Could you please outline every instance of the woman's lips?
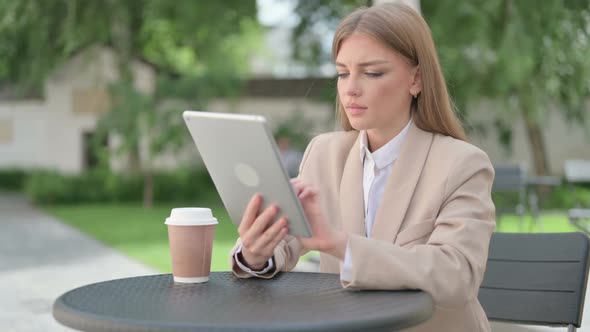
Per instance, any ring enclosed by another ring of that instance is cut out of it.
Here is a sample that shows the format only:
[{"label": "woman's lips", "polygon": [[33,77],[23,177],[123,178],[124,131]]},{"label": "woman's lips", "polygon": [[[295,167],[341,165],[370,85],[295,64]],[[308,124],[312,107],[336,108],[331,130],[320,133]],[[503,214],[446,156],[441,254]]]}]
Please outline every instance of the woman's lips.
[{"label": "woman's lips", "polygon": [[357,115],[362,114],[365,110],[366,112],[367,107],[355,104],[350,104],[346,106],[346,108],[347,112],[351,115]]}]

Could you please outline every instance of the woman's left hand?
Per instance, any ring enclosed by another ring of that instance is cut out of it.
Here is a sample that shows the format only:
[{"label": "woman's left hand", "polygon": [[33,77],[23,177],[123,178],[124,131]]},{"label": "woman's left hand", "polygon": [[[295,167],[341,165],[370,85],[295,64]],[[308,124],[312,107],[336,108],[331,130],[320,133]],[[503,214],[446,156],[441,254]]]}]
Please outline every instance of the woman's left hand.
[{"label": "woman's left hand", "polygon": [[297,178],[291,179],[291,183],[297,196],[301,203],[307,220],[310,224],[313,236],[309,238],[303,237],[297,237],[298,241],[302,244],[305,249],[312,250],[318,250],[336,257],[340,259],[344,259],[345,252],[348,239],[348,235],[343,231],[334,229],[328,222],[324,212],[320,203],[319,193],[317,189]]}]

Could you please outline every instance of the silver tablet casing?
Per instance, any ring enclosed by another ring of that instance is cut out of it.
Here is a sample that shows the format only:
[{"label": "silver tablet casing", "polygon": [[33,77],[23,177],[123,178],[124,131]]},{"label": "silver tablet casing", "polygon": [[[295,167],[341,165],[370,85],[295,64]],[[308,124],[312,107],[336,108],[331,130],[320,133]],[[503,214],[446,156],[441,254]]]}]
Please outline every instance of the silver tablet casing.
[{"label": "silver tablet casing", "polygon": [[299,201],[294,192],[285,169],[281,162],[278,148],[263,116],[227,113],[184,111],[183,118],[219,194],[234,224],[239,225],[246,207],[252,196],[257,193],[261,194],[263,198],[263,209],[273,203],[278,204],[279,212],[275,221],[281,216],[286,216],[289,223],[289,234],[295,236],[311,237],[311,230]]}]

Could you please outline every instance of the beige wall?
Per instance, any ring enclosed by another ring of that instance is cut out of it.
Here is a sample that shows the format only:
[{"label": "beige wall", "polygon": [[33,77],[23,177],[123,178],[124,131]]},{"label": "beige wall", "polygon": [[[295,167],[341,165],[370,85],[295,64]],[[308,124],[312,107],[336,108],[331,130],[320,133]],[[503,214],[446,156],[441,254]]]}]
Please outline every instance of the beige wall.
[{"label": "beige wall", "polygon": [[240,113],[261,115],[267,118],[270,129],[274,130],[282,123],[289,120],[297,112],[302,112],[306,119],[310,120],[312,124],[312,128],[307,128],[312,135],[330,130],[334,128],[331,119],[333,112],[333,108],[328,104],[311,101],[305,98],[242,98],[234,101],[221,100],[221,99],[210,102],[209,111],[216,112],[236,112]]},{"label": "beige wall", "polygon": [[[11,142],[0,141],[0,168],[48,168],[67,173],[79,173],[83,168],[83,132],[93,131],[96,125],[98,116],[104,109],[104,100],[96,99],[103,95],[108,84],[117,79],[114,63],[115,59],[112,52],[106,48],[92,48],[84,52],[80,53],[65,65],[54,72],[45,83],[45,100],[12,102],[0,101],[0,119],[10,119],[12,134]],[[136,86],[140,91],[151,92],[155,87],[155,74],[149,66],[141,63],[134,63],[133,69],[136,80]],[[86,99],[86,103],[80,102],[80,94],[93,95],[93,100]]]},{"label": "beige wall", "polygon": [[0,141],[0,168],[17,167],[37,167],[48,164],[48,157],[46,152],[48,147],[48,143],[45,123],[48,121],[47,111],[44,113],[43,104],[39,102],[11,102],[11,103],[0,103],[0,119],[5,119],[10,127],[11,135],[11,140],[7,141]]},{"label": "beige wall", "polygon": [[[482,104],[477,113],[470,115],[470,123],[474,125],[483,125],[484,130],[470,133],[469,138],[471,142],[486,151],[494,163],[523,163],[530,172],[534,171],[533,163],[523,120],[512,118],[512,151],[508,154],[498,141],[498,136],[493,124],[493,114],[490,105]],[[579,124],[568,123],[556,109],[552,109],[545,114],[543,122],[544,137],[551,171],[555,174],[563,175],[563,164],[566,159],[590,159],[590,138]]]}]

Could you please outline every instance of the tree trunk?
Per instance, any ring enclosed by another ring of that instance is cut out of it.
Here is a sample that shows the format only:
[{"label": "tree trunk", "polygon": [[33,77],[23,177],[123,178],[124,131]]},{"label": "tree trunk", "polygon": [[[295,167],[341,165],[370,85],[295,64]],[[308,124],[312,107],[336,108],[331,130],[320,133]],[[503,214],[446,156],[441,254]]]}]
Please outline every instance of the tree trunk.
[{"label": "tree trunk", "polygon": [[143,207],[146,208],[152,208],[153,206],[154,197],[153,175],[149,167],[146,167],[146,168],[143,173],[143,179],[144,183],[143,192]]},{"label": "tree trunk", "polygon": [[531,105],[527,103],[526,105],[521,105],[522,113],[525,124],[525,129],[527,134],[530,150],[532,154],[535,174],[541,176],[550,174],[550,169],[547,157],[547,152],[542,129],[533,113]]}]

